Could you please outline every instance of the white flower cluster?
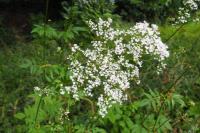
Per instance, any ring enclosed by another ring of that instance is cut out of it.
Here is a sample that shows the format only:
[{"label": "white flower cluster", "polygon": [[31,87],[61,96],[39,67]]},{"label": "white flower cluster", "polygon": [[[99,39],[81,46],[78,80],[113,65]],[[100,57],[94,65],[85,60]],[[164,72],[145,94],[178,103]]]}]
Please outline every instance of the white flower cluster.
[{"label": "white flower cluster", "polygon": [[[198,3],[199,5],[200,0],[184,0],[183,2],[183,6],[185,7],[180,7],[178,11],[178,17],[175,23],[177,24],[186,23],[191,19],[191,13],[197,11],[199,8]],[[197,18],[193,20],[191,21],[199,21],[199,19]]]},{"label": "white flower cluster", "polygon": [[161,64],[161,67],[165,67],[164,61],[169,55],[168,48],[161,40],[159,36],[158,28],[155,24],[150,26],[147,22],[139,23],[127,30],[123,30],[112,28],[112,18],[105,21],[100,18],[97,24],[91,21],[88,22],[90,28],[95,34],[97,39],[91,42],[91,47],[83,50],[76,43],[72,48],[72,53],[69,57],[70,61],[71,61],[70,66],[71,75],[70,78],[72,82],[72,86],[66,86],[62,88],[62,95],[65,92],[72,95],[74,99],[79,100],[81,96],[85,96],[93,98],[97,100],[97,105],[99,108],[99,114],[103,117],[107,114],[107,110],[115,103],[122,104],[127,98],[126,92],[131,86],[132,81],[138,84],[140,83],[139,73],[139,69],[141,68],[143,63],[142,58],[145,54],[151,56]]},{"label": "white flower cluster", "polygon": [[197,10],[198,8],[198,3],[196,3],[200,1],[200,0],[184,0],[183,2],[184,6],[188,7],[190,10]]},{"label": "white flower cluster", "polygon": [[53,93],[51,90],[51,89],[44,87],[46,88],[41,88],[37,86],[34,87],[34,92],[40,96],[44,95],[49,96],[47,95],[52,95]]}]

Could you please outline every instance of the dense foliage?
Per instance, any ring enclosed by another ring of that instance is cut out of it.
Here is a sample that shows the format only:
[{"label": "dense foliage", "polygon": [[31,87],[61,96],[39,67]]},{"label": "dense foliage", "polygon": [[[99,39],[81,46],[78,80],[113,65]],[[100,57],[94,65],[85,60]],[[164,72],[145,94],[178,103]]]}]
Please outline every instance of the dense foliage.
[{"label": "dense foliage", "polygon": [[0,44],[2,47],[0,50],[0,132],[17,133],[27,132],[34,133],[58,132],[69,133],[88,133],[92,132],[97,133],[144,133],[157,132],[161,133],[168,132],[200,132],[200,94],[198,93],[200,89],[200,44],[199,35],[200,24],[198,21],[198,11],[199,1],[197,0],[125,0],[99,0],[76,0],[61,3],[63,7],[62,12],[63,19],[55,21],[48,20],[48,5],[44,15],[37,14],[31,15],[30,20],[32,31],[28,40],[23,39],[14,34],[13,29],[5,26],[6,24],[1,21],[5,18],[0,18]]}]

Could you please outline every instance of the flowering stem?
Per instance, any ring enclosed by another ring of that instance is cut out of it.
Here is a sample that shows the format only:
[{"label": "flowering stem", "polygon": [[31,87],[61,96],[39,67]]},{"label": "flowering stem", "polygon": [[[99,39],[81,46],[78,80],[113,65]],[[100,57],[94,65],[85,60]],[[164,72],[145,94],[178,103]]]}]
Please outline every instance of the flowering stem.
[{"label": "flowering stem", "polygon": [[80,98],[90,103],[91,107],[92,114],[94,117],[95,111],[94,106],[92,101],[90,99],[83,97],[85,98]]},{"label": "flowering stem", "polygon": [[[170,92],[171,89],[174,88],[174,87],[178,82],[184,75],[188,70],[187,68],[176,80],[174,83],[174,85],[173,83],[167,91],[168,92]],[[153,127],[153,131],[155,131],[155,128],[160,114],[165,102],[163,101],[162,100],[161,106],[158,113],[157,114],[158,117],[157,118],[155,122]],[[159,126],[158,130],[160,127],[162,127],[162,125],[166,123],[168,120],[164,122]]]},{"label": "flowering stem", "polygon": [[161,101],[161,105],[159,110],[157,114],[157,118],[154,124],[153,129],[153,133],[155,131],[156,125],[158,121],[161,111],[164,105],[164,101],[165,100]]},{"label": "flowering stem", "polygon": [[[49,0],[46,0],[46,7],[45,11],[44,26],[44,39],[43,37],[44,41],[45,42],[43,42],[45,47],[46,43],[46,27],[48,12],[49,4]],[[37,118],[39,113],[39,109],[43,98],[43,94],[42,94],[39,101],[36,112],[35,120],[35,124],[36,126]],[[44,51],[46,51],[44,47],[43,52],[43,61],[45,62],[46,58],[46,54],[45,56],[46,52]],[[44,80],[45,78],[46,71],[44,68]]]},{"label": "flowering stem", "polygon": [[[179,81],[185,74],[186,72],[187,74],[188,70],[187,68],[175,81],[169,88],[170,89],[167,89],[166,93],[170,92],[172,89],[173,91],[173,89],[177,84]],[[190,67],[191,66],[187,67],[190,68]]]},{"label": "flowering stem", "polygon": [[35,124],[36,126],[37,118],[39,113],[39,109],[43,98],[43,95],[41,95],[37,108],[35,118]]},{"label": "flowering stem", "polygon": [[170,38],[173,38],[176,34],[176,33],[180,31],[186,23],[183,23],[178,29],[177,28],[175,32],[171,34],[172,35],[163,42],[166,43],[170,40],[172,39]]}]

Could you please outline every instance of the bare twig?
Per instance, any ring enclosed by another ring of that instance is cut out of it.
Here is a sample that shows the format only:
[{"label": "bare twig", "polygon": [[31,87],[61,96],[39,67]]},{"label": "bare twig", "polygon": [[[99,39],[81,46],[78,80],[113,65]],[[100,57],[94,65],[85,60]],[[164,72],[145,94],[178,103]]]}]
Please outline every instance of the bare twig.
[{"label": "bare twig", "polygon": [[178,29],[177,28],[175,32],[171,34],[172,35],[163,42],[166,43],[173,38],[176,34],[177,33],[183,28],[186,23],[183,23]]}]

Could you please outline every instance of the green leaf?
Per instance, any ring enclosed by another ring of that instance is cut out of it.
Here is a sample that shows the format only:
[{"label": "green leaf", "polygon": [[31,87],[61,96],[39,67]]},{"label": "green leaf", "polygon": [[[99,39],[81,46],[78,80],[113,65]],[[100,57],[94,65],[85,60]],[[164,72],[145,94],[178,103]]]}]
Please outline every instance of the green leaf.
[{"label": "green leaf", "polygon": [[132,120],[128,117],[124,117],[124,120],[129,128],[130,129],[132,129],[134,124],[133,124]]},{"label": "green leaf", "polygon": [[87,31],[88,31],[88,29],[84,27],[75,27],[74,26],[73,31],[75,32],[79,31],[77,32],[84,31],[82,32]]},{"label": "green leaf", "polygon": [[157,124],[159,128],[158,130],[164,131],[168,130],[172,130],[171,124],[169,122],[171,121],[163,115],[160,115],[158,120],[158,124]]},{"label": "green leaf", "polygon": [[106,133],[106,131],[105,130],[101,128],[96,127],[92,129],[94,131],[91,133]]},{"label": "green leaf", "polygon": [[132,5],[133,4],[137,4],[136,5],[142,4],[142,1],[140,0],[131,0]]},{"label": "green leaf", "polygon": [[146,129],[144,128],[140,125],[136,124],[137,125],[133,125],[133,129],[132,133],[147,133]]},{"label": "green leaf", "polygon": [[20,120],[25,118],[25,114],[21,113],[18,113],[14,115],[15,118],[20,119]]},{"label": "green leaf", "polygon": [[30,68],[28,67],[32,66],[32,64],[31,60],[26,59],[24,60],[23,61],[20,66],[22,68]]}]

